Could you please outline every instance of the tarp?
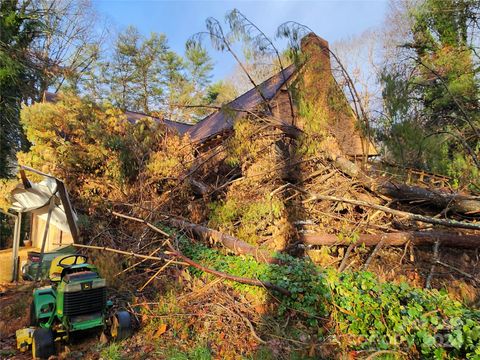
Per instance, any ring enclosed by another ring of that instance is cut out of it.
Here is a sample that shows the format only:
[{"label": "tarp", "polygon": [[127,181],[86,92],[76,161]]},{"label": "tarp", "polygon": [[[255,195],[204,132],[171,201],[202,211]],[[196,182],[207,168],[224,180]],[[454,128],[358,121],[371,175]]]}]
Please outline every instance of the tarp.
[{"label": "tarp", "polygon": [[[31,182],[31,188],[26,188],[22,185],[18,185],[12,192],[13,203],[11,210],[22,213],[31,212],[38,215],[42,220],[47,221],[50,200],[53,196],[54,204],[54,208],[51,216],[50,223],[66,233],[71,233],[64,207],[57,191],[57,184],[54,178],[45,177],[42,181],[38,183]],[[76,222],[77,220],[76,214],[72,213]]]}]

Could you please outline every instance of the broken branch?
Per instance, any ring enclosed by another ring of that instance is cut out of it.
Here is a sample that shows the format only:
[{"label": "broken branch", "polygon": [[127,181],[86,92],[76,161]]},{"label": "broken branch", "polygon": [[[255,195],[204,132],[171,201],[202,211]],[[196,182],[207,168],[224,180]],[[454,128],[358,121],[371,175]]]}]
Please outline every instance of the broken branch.
[{"label": "broken branch", "polygon": [[138,222],[142,223],[149,227],[153,230],[167,237],[170,237],[170,235],[152,224],[143,219],[123,214],[113,211],[111,213],[116,216],[119,217]]},{"label": "broken branch", "polygon": [[342,172],[350,177],[358,180],[362,183],[364,187],[373,192],[390,198],[406,200],[425,200],[427,203],[442,209],[450,209],[456,212],[468,214],[480,212],[480,201],[474,197],[453,193],[448,193],[443,191],[427,189],[416,186],[412,186],[388,181],[381,181],[379,182],[366,174],[354,163],[343,156],[333,155],[329,158]]},{"label": "broken branch", "polygon": [[172,254],[182,260],[189,265],[198,269],[204,272],[212,274],[221,278],[249,285],[252,285],[266,288],[272,290],[274,290],[284,295],[289,296],[290,292],[283,288],[269,282],[235,276],[215,270],[206,267],[202,265],[195,262],[184,255],[180,252],[176,250],[169,244],[168,245]]},{"label": "broken branch", "polygon": [[408,219],[447,227],[470,229],[480,230],[480,224],[470,223],[453,220],[439,219],[394,209],[384,206],[370,203],[363,201],[318,194],[311,194],[310,198],[305,200],[304,203],[319,200],[323,200],[347,203],[354,205],[368,207]]},{"label": "broken branch", "polygon": [[[104,251],[115,253],[128,256],[135,257],[148,260],[165,261],[166,262],[171,260],[167,256],[163,257],[157,256],[144,255],[131,252],[115,249],[108,247],[97,246],[72,243],[71,246],[82,248]],[[187,263],[178,261],[173,261],[172,264],[183,265],[188,265]],[[165,255],[169,255],[168,253],[164,253]],[[57,245],[62,245],[60,244],[54,244]]]},{"label": "broken branch", "polygon": [[254,279],[239,277],[208,268],[202,265],[197,263],[176,250],[168,243],[168,245],[171,250],[167,254],[181,259],[183,261],[177,261],[166,258],[138,254],[131,252],[123,251],[106,247],[87,245],[77,244],[73,243],[72,246],[83,248],[93,249],[103,251],[107,251],[124,255],[153,260],[158,260],[165,261],[168,263],[186,266],[192,266],[202,271],[227,280],[230,280],[244,284],[262,287],[267,289],[274,290],[284,295],[289,296],[290,292],[287,290],[269,282],[266,282]]},{"label": "broken branch", "polygon": [[204,241],[220,243],[227,248],[236,254],[243,255],[250,255],[254,257],[256,261],[270,263],[276,263],[279,261],[272,256],[268,251],[262,250],[228,234],[199,225],[195,224],[179,219],[170,217],[166,220],[170,225],[192,233],[196,237]]}]

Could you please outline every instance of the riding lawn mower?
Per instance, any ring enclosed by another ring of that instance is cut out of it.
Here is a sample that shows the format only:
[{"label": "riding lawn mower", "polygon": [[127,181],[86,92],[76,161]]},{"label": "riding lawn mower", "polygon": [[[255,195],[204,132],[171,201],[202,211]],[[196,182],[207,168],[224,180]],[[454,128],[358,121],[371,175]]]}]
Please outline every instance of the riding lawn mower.
[{"label": "riding lawn mower", "polygon": [[47,359],[56,352],[55,342],[68,341],[72,334],[92,329],[105,332],[114,340],[121,340],[130,336],[132,332],[131,315],[126,311],[114,311],[112,302],[106,299],[106,280],[101,278],[95,266],[87,263],[87,257],[79,254],[59,256],[52,261],[49,272],[50,285],[34,289],[33,294],[33,300],[30,307],[30,327],[16,331],[17,341],[17,346],[20,351],[27,351],[31,345],[33,358]]}]

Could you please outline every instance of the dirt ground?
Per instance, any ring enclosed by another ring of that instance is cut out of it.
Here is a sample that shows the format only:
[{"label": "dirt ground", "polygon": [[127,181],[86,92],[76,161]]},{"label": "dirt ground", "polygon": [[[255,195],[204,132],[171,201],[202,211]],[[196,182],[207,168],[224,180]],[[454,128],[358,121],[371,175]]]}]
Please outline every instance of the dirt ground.
[{"label": "dirt ground", "polygon": [[0,284],[0,359],[30,359],[32,354],[22,354],[16,351],[15,331],[26,326],[28,322],[28,310],[31,299],[31,295],[33,287],[31,284],[25,283],[14,284],[8,283]]}]

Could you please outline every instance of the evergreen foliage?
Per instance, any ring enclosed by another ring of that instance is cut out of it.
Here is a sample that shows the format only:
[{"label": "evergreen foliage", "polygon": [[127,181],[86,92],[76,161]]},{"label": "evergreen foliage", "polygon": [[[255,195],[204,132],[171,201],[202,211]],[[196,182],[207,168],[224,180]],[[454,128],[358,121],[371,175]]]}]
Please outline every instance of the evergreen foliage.
[{"label": "evergreen foliage", "polygon": [[381,80],[383,85],[384,113],[383,125],[379,130],[379,138],[384,143],[388,156],[401,165],[420,168],[450,176],[461,186],[470,185],[478,188],[480,121],[478,102],[480,88],[478,73],[479,58],[475,49],[476,25],[478,18],[479,3],[475,1],[465,0],[425,0],[410,8],[407,15],[411,25],[410,31],[411,41],[401,45],[402,57],[405,61],[400,60],[385,68]]},{"label": "evergreen foliage", "polygon": [[[75,88],[77,92],[97,102],[106,101],[123,110],[135,111],[184,122],[194,122],[206,114],[205,109],[199,108],[186,108],[191,105],[200,105],[206,97],[213,67],[211,59],[206,50],[198,44],[186,46],[184,58],[169,48],[166,35],[153,32],[148,37],[141,34],[136,27],[130,26],[118,35],[114,43],[111,59],[98,59],[94,65],[93,73],[79,82],[83,85]],[[96,84],[89,80],[92,76],[97,78]]]},{"label": "evergreen foliage", "polygon": [[84,101],[71,94],[61,95],[57,103],[39,103],[23,109],[21,119],[28,139],[32,144],[30,151],[18,153],[18,158],[21,163],[54,175],[66,181],[74,193],[74,197],[79,200],[89,209],[95,206],[105,206],[104,199],[117,200],[127,195],[131,185],[144,170],[150,154],[162,136],[163,130],[158,124],[147,118],[134,124],[130,123],[119,109],[108,106],[101,108],[90,102]]},{"label": "evergreen foliage", "polygon": [[33,92],[32,84],[40,75],[32,65],[28,52],[29,47],[42,29],[42,24],[38,14],[34,12],[28,7],[28,3],[15,0],[8,0],[0,2],[0,178],[10,177],[15,164],[14,157],[16,151],[20,149],[21,145],[26,145],[22,133],[19,122],[21,101],[27,99]]}]

